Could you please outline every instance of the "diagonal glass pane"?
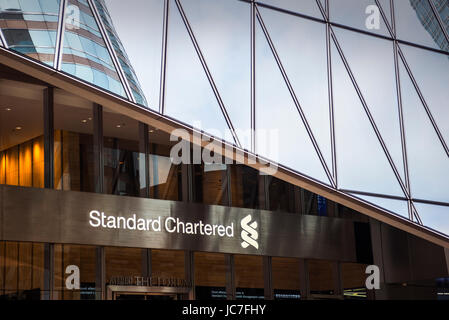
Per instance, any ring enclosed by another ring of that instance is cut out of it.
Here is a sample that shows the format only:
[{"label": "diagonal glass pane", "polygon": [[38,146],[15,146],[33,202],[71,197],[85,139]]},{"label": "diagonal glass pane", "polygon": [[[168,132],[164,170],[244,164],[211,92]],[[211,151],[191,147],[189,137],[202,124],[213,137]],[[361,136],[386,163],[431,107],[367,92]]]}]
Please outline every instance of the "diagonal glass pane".
[{"label": "diagonal glass pane", "polygon": [[257,23],[256,32],[256,145],[257,153],[308,176],[329,184],[329,182],[322,165],[309,137],[296,107],[260,26]]},{"label": "diagonal glass pane", "polygon": [[228,113],[236,130],[243,147],[247,149],[251,148],[250,130],[251,126],[251,117],[250,113],[251,99],[250,48],[250,6],[246,3],[237,1],[219,0],[183,0],[182,5],[216,84]]},{"label": "diagonal glass pane", "polygon": [[303,0],[299,1],[295,0],[259,0],[258,2],[266,4],[283,9],[302,14],[318,18],[323,18],[320,11],[318,6],[315,0]]},{"label": "diagonal glass pane", "polygon": [[396,86],[396,80],[393,43],[389,41],[378,38],[370,37],[354,32],[338,28],[333,28],[337,38],[367,104],[399,172],[404,182],[405,180],[405,172],[403,162],[401,135]]},{"label": "diagonal glass pane", "polygon": [[334,89],[334,99],[336,138],[337,164],[337,172],[339,184],[339,188],[381,194],[404,196],[403,192],[368,118],[339,54],[332,41],[332,69]]},{"label": "diagonal glass pane", "polygon": [[391,28],[392,25],[391,20],[391,13],[390,0],[379,0],[380,5],[383,10],[385,15],[386,15],[387,21]]},{"label": "diagonal glass pane", "polygon": [[63,52],[61,70],[73,75],[83,80],[122,96],[126,97],[124,89],[114,65],[110,54],[102,37],[101,33],[90,8],[86,2],[74,0],[67,0],[66,20],[63,41]]},{"label": "diagonal glass pane", "polygon": [[417,48],[411,46],[401,45],[401,48],[412,71],[414,77],[426,102],[429,107],[436,122],[446,142],[449,143],[449,107],[448,109],[449,93],[448,87],[449,81],[449,56]]},{"label": "diagonal glass pane", "polygon": [[127,54],[114,27],[114,25],[110,16],[108,9],[104,0],[94,0],[95,5],[98,11],[104,25],[109,38],[111,42],[116,55],[131,88],[132,93],[137,103],[142,105],[147,106],[146,100],[135,72],[131,64]]},{"label": "diagonal glass pane", "polygon": [[133,11],[129,10],[130,5],[128,1],[112,0],[105,0],[115,28],[125,48],[134,69],[136,76],[140,82],[145,97],[150,109],[159,110],[159,103],[161,70],[162,46],[163,31],[164,1],[158,0],[147,0],[133,1],[132,4]]},{"label": "diagonal glass pane", "polygon": [[351,194],[354,196],[361,199],[366,201],[374,205],[391,212],[404,217],[408,219],[409,218],[408,209],[408,202],[404,200],[399,200],[393,199],[368,196],[356,194]]},{"label": "diagonal glass pane", "polygon": [[449,235],[449,206],[440,206],[415,202],[414,204],[422,221],[424,226],[428,227],[443,233]]},{"label": "diagonal glass pane", "polygon": [[374,0],[340,0],[336,1],[329,1],[330,9],[330,20],[337,23],[348,26],[368,32],[370,32],[386,36],[390,36],[388,29]]},{"label": "diagonal glass pane", "polygon": [[332,168],[331,143],[327,72],[326,37],[325,25],[314,22],[308,20],[267,9],[260,8],[259,10],[291,83],[329,168]]},{"label": "diagonal glass pane", "polygon": [[219,137],[223,138],[228,127],[206,75],[176,5],[171,0],[170,4],[167,65],[166,88],[166,104],[165,113],[174,118]]},{"label": "diagonal glass pane", "polygon": [[443,29],[444,27],[446,31],[449,35],[449,2],[446,0],[431,0],[435,6],[437,12],[440,17],[442,22],[443,22]]},{"label": "diagonal glass pane", "polygon": [[394,0],[395,8],[396,32],[399,39],[446,51],[449,51],[449,45],[428,1],[429,0]]},{"label": "diagonal glass pane", "polygon": [[449,202],[449,159],[428,117],[410,78],[401,61],[400,70],[402,95],[405,130],[411,189],[411,194],[413,198],[438,201]]},{"label": "diagonal glass pane", "polygon": [[56,41],[60,0],[11,1],[0,1],[0,27],[2,31],[9,48],[49,65],[53,66],[54,60]]}]

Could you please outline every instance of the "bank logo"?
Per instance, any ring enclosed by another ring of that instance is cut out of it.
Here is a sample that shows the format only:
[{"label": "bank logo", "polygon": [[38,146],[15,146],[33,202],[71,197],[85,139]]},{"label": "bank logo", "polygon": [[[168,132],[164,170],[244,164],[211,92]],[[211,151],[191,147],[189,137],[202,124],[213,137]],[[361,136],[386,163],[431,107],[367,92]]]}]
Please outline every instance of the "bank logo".
[{"label": "bank logo", "polygon": [[258,230],[257,232],[258,225],[257,221],[255,221],[251,223],[252,219],[252,215],[247,216],[241,220],[241,226],[243,230],[242,229],[241,236],[243,241],[241,244],[242,247],[246,249],[250,246],[252,246],[257,249],[259,248],[258,242],[257,241],[259,237]]}]

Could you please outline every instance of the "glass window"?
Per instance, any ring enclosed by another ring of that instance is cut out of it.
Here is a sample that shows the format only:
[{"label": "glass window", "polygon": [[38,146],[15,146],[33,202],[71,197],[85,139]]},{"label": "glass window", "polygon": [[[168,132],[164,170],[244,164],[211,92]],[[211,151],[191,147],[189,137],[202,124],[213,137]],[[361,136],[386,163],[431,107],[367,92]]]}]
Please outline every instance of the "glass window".
[{"label": "glass window", "polygon": [[300,266],[299,259],[293,258],[282,258],[272,257],[272,280],[274,292],[274,300],[281,300],[300,299]]},{"label": "glass window", "polygon": [[270,176],[266,176],[266,181],[268,189],[269,203],[268,209],[271,211],[276,211],[294,213],[300,213],[301,211],[299,189],[290,184],[276,178]]},{"label": "glass window", "polygon": [[[238,1],[220,0],[182,0],[183,8],[189,21],[224,103],[243,148],[250,149],[251,144],[249,131],[251,127],[250,121],[250,62],[250,6],[246,3]],[[213,26],[212,33],[209,27]],[[208,125],[207,121],[202,125]]]},{"label": "glass window", "polygon": [[448,220],[449,212],[449,206],[441,206],[419,203],[415,202],[414,204],[422,221],[425,226],[441,232],[449,236],[449,218]]},{"label": "glass window", "polygon": [[[335,22],[365,31],[383,35],[386,36],[391,36],[380,12],[380,8],[376,4],[375,0],[341,0],[337,1],[329,1],[330,9],[330,15],[331,21]],[[389,6],[383,6],[384,13],[387,14],[385,7]]]},{"label": "glass window", "polygon": [[308,260],[309,279],[310,287],[310,294],[331,295],[334,293],[334,282],[332,268],[332,263],[328,261],[320,260]]},{"label": "glass window", "polygon": [[8,242],[0,242],[0,300],[6,299],[9,300],[39,300],[43,298],[45,292],[44,289],[44,244],[34,243]]},{"label": "glass window", "polygon": [[153,128],[149,128],[149,140],[150,144],[149,148],[150,152],[149,162],[150,182],[150,197],[156,199],[178,201],[182,200],[182,174],[181,169],[182,165],[176,165],[171,161],[170,154],[171,148],[173,144],[170,140],[170,136],[166,133],[160,130]]},{"label": "glass window", "polygon": [[136,276],[137,277],[143,276],[143,272],[142,267],[143,267],[142,256],[142,249],[134,248],[127,248],[109,247],[105,247],[106,271],[106,282],[110,284],[112,278],[129,277],[134,280]]},{"label": "glass window", "polygon": [[158,277],[165,279],[173,278],[178,279],[185,279],[185,252],[183,251],[163,250],[151,249],[151,268],[153,276]]},{"label": "glass window", "polygon": [[[331,154],[331,140],[329,121],[329,108],[328,89],[326,43],[326,30],[324,25],[294,16],[261,8],[259,9],[274,45],[305,115],[327,164],[330,168],[332,163]],[[289,121],[298,119],[297,127],[303,125],[295,106],[287,112],[292,118],[285,117],[286,122],[282,126],[281,122],[284,118],[278,113],[286,111],[287,106],[281,106],[288,103],[280,96],[284,91],[279,91],[280,102],[268,101],[266,106],[264,102],[259,100],[259,105],[270,113],[264,117],[260,116],[261,122],[256,124],[257,129],[267,129],[269,117],[275,118],[281,135],[279,139],[286,138],[283,134],[285,124],[295,126]],[[256,66],[263,72],[267,72],[268,58],[271,52],[264,52],[263,60],[256,60]],[[307,145],[298,139],[295,143],[297,148],[303,150]],[[263,86],[263,90],[268,82],[265,78],[262,82],[255,84]],[[281,83],[276,83],[274,88],[285,86],[280,79]],[[289,148],[281,141],[282,148]],[[290,1],[296,3],[303,3],[306,1]],[[296,135],[305,133],[296,131]],[[269,128],[277,129],[273,125]],[[265,38],[259,40],[266,42]],[[277,76],[281,73],[277,71]],[[304,139],[309,139],[306,135]]]},{"label": "glass window", "polygon": [[[96,247],[92,246],[78,245],[60,245],[58,244],[54,246],[54,266],[55,270],[54,279],[54,297],[58,300],[92,300],[100,293],[96,291]],[[68,290],[66,286],[66,277],[67,279],[66,268],[71,265],[74,265],[78,267],[80,272],[80,290]]]},{"label": "glass window", "polygon": [[256,59],[257,63],[256,78],[256,153],[266,158],[284,165],[292,169],[312,177],[325,183],[330,183],[322,165],[295,104],[263,33],[260,26],[256,26]]},{"label": "glass window", "polygon": [[400,215],[407,218],[409,217],[408,210],[408,202],[406,201],[384,198],[367,196],[354,194],[357,197],[367,201],[375,205],[392,212]]},{"label": "glass window", "polygon": [[367,275],[365,272],[367,265],[354,263],[341,263],[341,272],[342,286],[344,290],[344,298],[353,300],[366,299],[367,295],[365,283]]},{"label": "glass window", "polygon": [[194,255],[194,260],[195,264],[194,268],[195,274],[195,295],[197,300],[226,299],[226,269],[225,256],[224,254],[206,253],[196,252]]},{"label": "glass window", "polygon": [[145,168],[145,156],[143,148],[139,141],[139,122],[135,120],[114,112],[104,106],[103,113],[104,135],[104,171],[105,193],[110,194],[129,196],[141,196],[141,189],[145,189],[146,185]]},{"label": "glass window", "polygon": [[229,205],[227,188],[228,184],[227,173],[227,166],[219,164],[203,164],[201,165],[193,165],[194,175],[194,196],[195,202],[212,205]]},{"label": "glass window", "polygon": [[335,117],[336,145],[339,188],[343,189],[369,192],[381,194],[395,195],[405,197],[402,189],[365,111],[360,99],[350,78],[335,45],[332,42],[332,68]]},{"label": "glass window", "polygon": [[168,115],[213,135],[221,138],[225,138],[225,132],[229,131],[228,126],[197,54],[182,19],[174,2],[170,0],[169,23],[167,63],[166,88],[166,102],[165,113]]},{"label": "glass window", "polygon": [[400,39],[430,47],[446,51],[449,51],[449,45],[428,1],[415,0],[405,1],[398,0],[394,1],[395,9],[396,29],[397,37]]},{"label": "glass window", "polygon": [[44,188],[44,152],[43,129],[43,87],[14,81],[4,80],[1,83],[1,88],[0,99],[1,103],[0,110],[0,183],[4,184],[28,187]]},{"label": "glass window", "polygon": [[72,95],[64,91],[56,90],[55,95],[54,120],[54,163],[55,189],[70,191],[76,191],[95,192],[94,180],[94,164],[93,131],[93,104],[89,101],[83,99]]},{"label": "glass window", "polygon": [[[145,1],[134,1],[132,5],[132,12],[129,11],[129,2],[123,1],[108,1],[107,6],[114,25],[117,31],[127,35],[121,39],[137,76],[140,81],[151,109],[159,110],[159,96],[160,86],[163,20],[164,1],[156,0],[147,0]],[[120,59],[120,50],[114,47]],[[117,45],[121,48],[118,38]],[[106,19],[109,19],[106,11]],[[99,10],[101,15],[101,10],[98,5]]]},{"label": "glass window", "polygon": [[257,256],[235,255],[234,258],[235,286],[236,284],[236,299],[264,299],[264,288],[263,265],[263,257]]},{"label": "glass window", "polygon": [[316,3],[314,0],[303,0],[299,1],[291,0],[260,0],[259,2],[267,4],[276,7],[289,10],[294,12],[319,18],[323,18]]},{"label": "glass window", "polygon": [[265,194],[262,181],[263,177],[259,175],[259,171],[244,165],[236,165],[231,165],[231,182],[232,204],[233,207],[240,207],[256,209],[263,209],[265,204]]}]

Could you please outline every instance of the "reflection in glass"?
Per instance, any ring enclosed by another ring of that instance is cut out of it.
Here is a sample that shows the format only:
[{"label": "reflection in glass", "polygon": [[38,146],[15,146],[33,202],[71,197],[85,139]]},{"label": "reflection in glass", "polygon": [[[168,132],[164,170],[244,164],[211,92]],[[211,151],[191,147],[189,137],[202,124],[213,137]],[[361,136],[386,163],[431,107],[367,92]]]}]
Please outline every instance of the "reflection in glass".
[{"label": "reflection in glass", "polygon": [[335,33],[351,70],[381,134],[398,170],[405,182],[405,173],[403,164],[403,160],[399,114],[398,109],[396,85],[396,80],[393,49],[393,43],[379,38],[370,37],[357,33],[338,28],[334,28]]},{"label": "reflection in glass", "polygon": [[[331,155],[331,138],[329,122],[329,109],[327,71],[326,40],[325,26],[308,20],[267,9],[259,8],[260,12],[276,49],[303,110],[327,164],[331,167],[332,162]],[[259,67],[258,59],[255,64]]]},{"label": "reflection in glass", "polygon": [[330,9],[330,20],[334,22],[355,28],[368,32],[379,34],[386,36],[391,36],[379,10],[374,0],[343,0],[333,1],[329,1]]},{"label": "reflection in glass", "polygon": [[335,121],[336,139],[337,163],[337,168],[339,187],[345,189],[392,195],[404,196],[399,184],[371,124],[346,70],[344,65],[334,44],[332,42],[332,54],[334,94]]},{"label": "reflection in glass", "polygon": [[73,16],[72,11],[67,11],[67,22],[65,26],[63,43],[62,70],[95,85],[119,95],[126,96],[125,92],[106,46],[92,12],[88,4],[75,0],[68,0],[67,6],[76,6],[79,10],[79,16]]},{"label": "reflection in glass", "polygon": [[[114,50],[117,56],[119,62],[124,72],[132,91],[134,97],[137,103],[142,105],[147,106],[147,103],[134,70],[131,64],[123,46],[121,42],[115,29],[107,7],[104,0],[95,0],[95,5],[98,11],[104,25],[109,38],[112,44]],[[133,0],[133,8],[135,2]],[[135,25],[132,26],[135,28]]]},{"label": "reflection in glass", "polygon": [[408,41],[444,51],[449,51],[449,44],[446,39],[434,14],[428,0],[399,0],[394,1],[395,7],[396,31],[397,35],[399,39]]},{"label": "reflection in glass", "polygon": [[342,286],[344,290],[344,298],[354,300],[363,300],[367,298],[365,281],[367,276],[365,272],[367,265],[355,263],[341,263],[341,276]]},{"label": "reflection in glass", "polygon": [[449,188],[449,158],[444,149],[426,113],[423,105],[415,89],[405,68],[401,61],[400,69],[402,96],[407,149],[411,190],[411,194],[413,198],[449,202],[449,195],[447,191]]},{"label": "reflection in glass", "polygon": [[105,247],[106,279],[106,283],[110,283],[112,278],[129,277],[133,279],[137,276],[143,276],[142,269],[143,264],[142,261],[142,249],[132,248]]},{"label": "reflection in glass", "polygon": [[135,120],[114,112],[104,107],[103,117],[104,127],[104,175],[105,193],[110,194],[140,197],[141,189],[145,189],[146,185],[145,169],[145,156],[139,142],[139,123]]},{"label": "reflection in glass", "polygon": [[330,183],[326,174],[291,96],[261,28],[257,25],[256,32],[256,59],[257,63],[256,82],[256,153],[261,155],[273,161],[281,163],[286,166],[326,183]]},{"label": "reflection in glass", "polygon": [[194,174],[194,198],[195,202],[212,205],[228,205],[228,198],[227,187],[228,183],[227,174],[227,166],[222,164],[202,164],[193,166]]},{"label": "reflection in glass", "polygon": [[414,204],[422,221],[425,226],[433,229],[443,233],[449,235],[449,206],[441,206],[419,203],[415,202]]},{"label": "reflection in glass", "polygon": [[1,16],[0,14],[0,26],[10,49],[12,49],[49,65],[53,66],[56,42],[56,38],[60,0],[19,1],[12,1],[2,0],[0,3]]},{"label": "reflection in glass", "polygon": [[449,93],[448,87],[449,81],[449,56],[405,45],[401,45],[402,51],[423,96],[446,142],[449,143],[449,118],[449,107],[448,109]]},{"label": "reflection in glass", "polygon": [[260,176],[258,171],[245,165],[231,165],[231,181],[232,207],[239,207],[257,209],[263,209],[264,207],[265,199],[264,201],[265,194],[261,180],[264,176]]}]

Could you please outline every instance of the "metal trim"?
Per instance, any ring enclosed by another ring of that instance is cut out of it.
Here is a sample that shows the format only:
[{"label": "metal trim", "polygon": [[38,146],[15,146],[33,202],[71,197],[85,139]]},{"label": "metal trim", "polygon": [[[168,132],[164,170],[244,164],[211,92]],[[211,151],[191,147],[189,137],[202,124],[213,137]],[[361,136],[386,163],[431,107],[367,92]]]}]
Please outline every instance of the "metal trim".
[{"label": "metal trim", "polygon": [[256,64],[256,34],[255,36],[256,30],[256,15],[255,4],[252,0],[250,9],[251,11],[251,16],[250,21],[251,27],[250,34],[251,32],[250,38],[251,46],[250,44],[251,50],[251,113],[251,152],[256,153]]},{"label": "metal trim", "polygon": [[161,62],[160,81],[159,104],[159,111],[161,114],[165,114],[165,106],[166,84],[167,53],[168,41],[168,30],[169,14],[169,10],[170,0],[164,0],[163,24],[162,37],[162,43]]},{"label": "metal trim", "polygon": [[54,189],[54,87],[49,87],[44,89],[43,96],[43,104],[44,146],[44,182],[45,188]]},{"label": "metal trim", "polygon": [[9,47],[5,37],[4,36],[2,29],[0,27],[0,41],[2,44],[4,48],[9,49]]},{"label": "metal trim", "polygon": [[64,44],[64,35],[65,31],[66,17],[65,18],[66,12],[67,0],[61,0],[60,4],[59,17],[58,25],[56,42],[55,47],[55,52],[54,63],[53,67],[58,70],[60,70],[61,66]]}]

